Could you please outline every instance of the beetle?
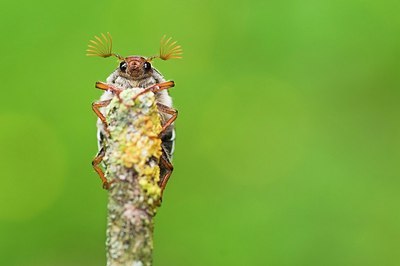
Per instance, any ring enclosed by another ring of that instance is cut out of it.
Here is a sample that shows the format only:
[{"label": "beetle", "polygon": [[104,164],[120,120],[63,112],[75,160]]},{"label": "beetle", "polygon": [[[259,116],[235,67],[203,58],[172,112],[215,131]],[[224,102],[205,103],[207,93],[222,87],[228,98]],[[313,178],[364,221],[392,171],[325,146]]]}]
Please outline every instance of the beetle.
[{"label": "beetle", "polygon": [[159,54],[154,56],[147,57],[141,56],[130,56],[124,57],[112,52],[112,37],[108,32],[107,35],[95,36],[95,40],[90,40],[87,51],[87,56],[96,56],[105,58],[113,56],[119,59],[119,65],[109,76],[105,82],[96,82],[96,88],[104,90],[100,100],[92,103],[92,109],[98,117],[97,125],[98,147],[98,152],[92,162],[92,166],[99,176],[105,189],[109,189],[111,184],[104,175],[104,173],[100,166],[105,154],[104,138],[108,135],[107,124],[104,112],[104,108],[109,104],[114,96],[124,89],[137,87],[144,88],[141,94],[151,90],[155,95],[157,106],[162,123],[162,129],[159,136],[162,141],[161,147],[162,153],[159,164],[160,168],[160,179],[159,186],[163,192],[173,170],[172,159],[175,141],[175,132],[174,123],[179,112],[173,108],[172,99],[169,94],[167,89],[174,87],[174,81],[166,81],[161,73],[152,65],[152,61],[158,58],[163,60],[167,60],[175,58],[182,58],[182,48],[176,41],[172,41],[164,35],[161,40]]}]

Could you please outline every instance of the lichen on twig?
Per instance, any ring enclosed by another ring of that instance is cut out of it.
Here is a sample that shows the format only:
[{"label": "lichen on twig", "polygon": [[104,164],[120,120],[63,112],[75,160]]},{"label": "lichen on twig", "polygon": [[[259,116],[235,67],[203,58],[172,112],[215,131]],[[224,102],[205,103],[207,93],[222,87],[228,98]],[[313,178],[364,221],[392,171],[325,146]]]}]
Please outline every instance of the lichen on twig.
[{"label": "lichen on twig", "polygon": [[133,102],[132,98],[144,89],[138,88],[130,88],[121,92],[119,96],[114,96],[111,102],[104,110],[108,125],[109,135],[105,140],[106,153],[104,159],[106,178],[112,183],[109,192],[107,236],[106,245],[108,266],[133,265],[137,266],[141,265],[146,266],[152,264],[153,236],[153,219],[161,199],[161,190],[158,184],[160,175],[159,162],[161,154],[161,140],[158,136],[162,129],[154,95],[151,91],[142,95]]}]

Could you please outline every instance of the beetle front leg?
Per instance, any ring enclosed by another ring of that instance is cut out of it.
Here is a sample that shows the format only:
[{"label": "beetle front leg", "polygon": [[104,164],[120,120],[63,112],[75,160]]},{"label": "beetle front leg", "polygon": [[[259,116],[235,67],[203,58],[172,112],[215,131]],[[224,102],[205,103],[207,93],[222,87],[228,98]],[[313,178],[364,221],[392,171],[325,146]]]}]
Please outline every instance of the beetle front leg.
[{"label": "beetle front leg", "polygon": [[158,83],[150,86],[146,88],[141,92],[136,95],[131,99],[134,101],[140,96],[146,93],[151,91],[154,93],[167,89],[171,88],[175,86],[174,81],[165,81],[167,82]]},{"label": "beetle front leg", "polygon": [[122,91],[123,90],[112,85],[102,82],[96,82],[95,87],[99,89],[107,91],[108,90],[116,94],[117,95],[119,95]]}]

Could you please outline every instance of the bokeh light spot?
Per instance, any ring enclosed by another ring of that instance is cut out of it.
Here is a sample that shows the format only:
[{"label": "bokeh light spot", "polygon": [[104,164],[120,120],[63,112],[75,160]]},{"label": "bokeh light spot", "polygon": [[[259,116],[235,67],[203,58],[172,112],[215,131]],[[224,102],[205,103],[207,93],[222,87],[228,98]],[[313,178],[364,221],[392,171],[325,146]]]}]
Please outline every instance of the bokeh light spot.
[{"label": "bokeh light spot", "polygon": [[65,171],[65,161],[64,150],[53,129],[39,118],[31,115],[11,114],[0,114],[0,122],[2,126],[0,133],[0,164],[2,192],[0,194],[0,220],[23,220],[31,218],[47,208],[53,203],[59,194],[63,183]]}]

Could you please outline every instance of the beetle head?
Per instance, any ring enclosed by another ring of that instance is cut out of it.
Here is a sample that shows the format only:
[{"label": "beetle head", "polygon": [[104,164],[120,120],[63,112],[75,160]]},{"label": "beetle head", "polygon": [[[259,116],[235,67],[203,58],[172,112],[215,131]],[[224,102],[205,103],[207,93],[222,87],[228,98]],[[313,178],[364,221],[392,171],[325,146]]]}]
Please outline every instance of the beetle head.
[{"label": "beetle head", "polygon": [[119,55],[112,52],[112,40],[111,36],[108,32],[107,35],[101,33],[101,37],[95,36],[95,40],[90,40],[87,51],[87,56],[97,56],[106,58],[112,56],[116,57],[120,60],[119,70],[121,75],[125,77],[130,79],[139,80],[151,76],[153,70],[151,65],[151,61],[157,58],[159,58],[163,60],[167,60],[175,58],[181,58],[182,53],[182,49],[180,45],[176,45],[176,41],[171,42],[172,38],[168,38],[164,35],[161,40],[160,47],[160,51],[158,55],[152,56],[147,58],[140,56],[133,56],[123,57]]},{"label": "beetle head", "polygon": [[139,80],[147,78],[151,76],[153,71],[151,64],[147,59],[141,56],[128,56],[121,61],[119,67],[120,75],[126,78],[135,80]]}]

